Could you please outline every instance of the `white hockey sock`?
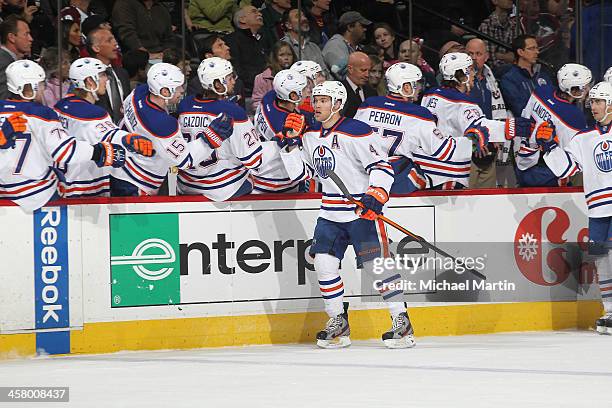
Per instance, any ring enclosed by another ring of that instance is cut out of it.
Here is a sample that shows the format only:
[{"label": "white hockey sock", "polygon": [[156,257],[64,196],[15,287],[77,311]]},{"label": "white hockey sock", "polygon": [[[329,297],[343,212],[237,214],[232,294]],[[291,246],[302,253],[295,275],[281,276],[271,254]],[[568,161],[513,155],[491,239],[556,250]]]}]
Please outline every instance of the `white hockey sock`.
[{"label": "white hockey sock", "polygon": [[598,277],[598,283],[600,290],[605,313],[612,312],[612,257],[610,253],[609,254],[598,257],[595,261]]},{"label": "white hockey sock", "polygon": [[339,273],[339,268],[340,262],[338,258],[327,254],[315,254],[314,264],[322,297],[324,298],[325,310],[329,317],[334,317],[344,312],[343,305],[343,301],[344,287],[342,279]]},{"label": "white hockey sock", "polygon": [[363,270],[369,274],[374,275],[376,280],[382,281],[382,284],[380,285],[379,292],[389,309],[390,313],[393,318],[399,314],[406,311],[402,290],[390,289],[390,287],[397,286],[401,283],[402,276],[398,273],[393,271],[384,271],[381,273],[374,273],[374,268],[373,261],[368,261],[363,263]]}]

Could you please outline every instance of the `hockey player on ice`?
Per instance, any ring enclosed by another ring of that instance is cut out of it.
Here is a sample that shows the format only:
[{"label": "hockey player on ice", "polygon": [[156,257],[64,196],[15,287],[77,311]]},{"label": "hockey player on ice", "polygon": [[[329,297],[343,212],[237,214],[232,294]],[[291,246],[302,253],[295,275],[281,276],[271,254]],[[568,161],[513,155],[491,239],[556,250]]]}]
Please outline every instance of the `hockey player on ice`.
[{"label": "hockey player on ice", "polygon": [[210,157],[214,150],[220,147],[223,141],[231,135],[232,131],[231,119],[226,114],[214,120],[206,127],[202,127],[199,135],[187,143],[180,131],[178,121],[166,112],[168,105],[176,104],[183,94],[184,75],[178,67],[165,63],[156,63],[147,72],[147,83],[139,86],[133,90],[123,102],[124,116],[122,123],[125,130],[144,136],[153,142],[155,156],[149,157],[134,155],[126,159],[126,164],[121,171],[113,173],[111,181],[114,195],[124,196],[157,195],[160,187],[168,173],[170,167],[176,166],[180,169],[186,169]]},{"label": "hockey player on ice", "polygon": [[58,180],[70,166],[92,161],[99,167],[113,166],[120,167],[124,164],[125,150],[121,146],[107,142],[100,142],[93,144],[77,140],[64,130],[56,113],[51,109],[41,104],[44,87],[45,72],[37,63],[27,60],[20,60],[12,63],[6,68],[7,86],[10,93],[9,98],[0,102],[0,198],[12,200],[26,211],[31,211],[42,207],[50,200],[60,198],[57,192]]},{"label": "hockey player on ice", "polygon": [[[119,129],[113,122],[107,111],[95,104],[99,96],[106,94],[107,79],[105,71],[106,67],[102,62],[94,58],[81,58],[72,63],[69,70],[69,78],[74,86],[73,93],[60,100],[54,108],[66,132],[77,139],[92,144],[100,142],[113,142],[122,145],[126,150],[126,158],[136,153],[149,157],[153,156],[154,152],[151,141],[142,136],[131,134]],[[109,196],[111,191],[110,175],[112,170],[107,167],[100,168],[92,162],[85,162],[69,166],[65,175],[65,180],[61,180],[59,185],[60,195],[66,197]]]},{"label": "hockey player on ice", "polygon": [[[381,140],[384,151],[388,156],[395,173],[395,181],[391,189],[391,193],[407,193],[432,187],[432,177],[435,181],[433,185],[439,185],[449,177],[455,177],[463,172],[465,167],[469,171],[472,148],[472,141],[467,138],[455,138],[443,135],[436,125],[435,118],[428,109],[413,102],[418,99],[421,88],[422,73],[416,65],[400,62],[389,67],[385,74],[388,92],[387,96],[378,96],[367,98],[358,109],[354,118],[368,124]],[[419,165],[414,162],[426,163],[429,169],[429,175],[425,175]],[[474,143],[480,143],[480,138],[473,138]],[[478,144],[475,149],[483,149]]]},{"label": "hockey player on ice", "polygon": [[[438,129],[445,135],[460,138],[464,136],[480,138],[483,143],[477,144],[485,146],[490,142],[495,143],[503,143],[516,137],[527,137],[531,131],[531,121],[521,118],[509,118],[504,121],[491,120],[486,118],[477,103],[470,98],[469,94],[474,82],[475,72],[472,58],[467,53],[448,53],[442,57],[439,66],[443,79],[442,86],[431,90],[423,97],[421,105],[427,108],[436,117]],[[425,173],[431,176],[434,182],[434,188],[450,189],[468,187],[470,168],[470,164],[462,163],[451,171],[450,168],[440,176],[439,160],[419,158],[416,162],[421,166]],[[489,150],[485,147],[480,151],[476,151],[477,155],[487,155]],[[437,184],[445,178],[450,179],[442,184]],[[444,177],[439,179],[433,176]]]},{"label": "hockey player on ice", "polygon": [[[557,73],[558,89],[550,85],[539,86],[533,91],[522,113],[523,118],[534,119],[536,128],[543,122],[550,121],[554,124],[561,148],[565,147],[576,133],[583,131],[587,128],[587,122],[581,110],[576,104],[587,98],[592,81],[592,75],[590,70],[582,65],[570,63],[562,66]],[[522,140],[519,152],[516,156],[516,168],[517,180],[521,186],[559,186],[566,185],[568,181],[566,178],[559,179],[546,165],[541,158],[541,152],[537,143],[534,130],[529,139]]]},{"label": "hockey player on ice", "polygon": [[559,178],[569,177],[579,171],[583,171],[584,190],[589,219],[589,252],[597,256],[596,261],[598,281],[605,313],[596,323],[597,332],[612,334],[612,255],[609,251],[612,246],[612,179],[611,175],[612,163],[612,84],[608,82],[600,82],[590,90],[589,97],[592,114],[597,123],[594,127],[574,135],[563,149],[553,122],[542,122],[536,132],[536,139],[544,154],[544,160],[552,172]]},{"label": "hockey player on ice", "polygon": [[[340,114],[347,98],[346,89],[339,81],[327,81],[313,88],[315,119],[320,123],[306,129],[304,116],[296,114],[288,115],[285,125],[288,130],[282,140],[286,144],[280,155],[291,177],[297,179],[318,175],[323,189],[323,197],[310,251],[314,258],[314,263],[326,312],[330,318],[324,329],[317,334],[317,345],[324,348],[346,347],[350,345],[350,329],[347,315],[343,310],[344,285],[338,269],[349,244],[353,246],[357,257],[357,266],[369,273],[373,273],[373,262],[375,258],[389,256],[388,240],[384,224],[377,216],[383,212],[393,180],[393,171],[384,154],[379,154],[379,140],[368,125]],[[391,348],[405,348],[414,346],[413,330],[405,306],[401,299],[402,291],[386,290],[382,289],[381,295],[388,306],[392,317],[392,328],[381,336],[385,345]],[[350,192],[363,203],[364,209],[360,211],[344,197],[339,189],[329,177],[327,170],[333,170],[346,184]],[[395,273],[388,279],[389,283],[399,279],[400,275]]]},{"label": "hockey player on ice", "polygon": [[292,113],[300,113],[296,107],[302,99],[304,90],[307,86],[307,78],[298,72],[289,69],[279,71],[275,76],[273,82],[273,89],[266,94],[258,107],[254,118],[258,135],[261,140],[261,144],[263,151],[262,165],[252,172],[254,186],[253,193],[274,193],[297,192],[301,181],[290,179],[280,157],[280,147],[277,143],[282,137],[282,133],[285,121],[288,115]]},{"label": "hockey player on ice", "polygon": [[180,194],[201,194],[214,201],[224,201],[230,198],[249,194],[254,187],[249,178],[249,170],[257,169],[262,163],[262,148],[254,127],[243,108],[236,104],[224,99],[233,92],[236,79],[230,62],[217,56],[202,60],[197,71],[203,90],[203,95],[186,97],[180,104],[178,110],[180,127],[186,141],[190,142],[197,139],[199,134],[221,114],[226,114],[234,125],[227,141],[204,160],[194,162],[193,165],[179,170],[177,185]]}]

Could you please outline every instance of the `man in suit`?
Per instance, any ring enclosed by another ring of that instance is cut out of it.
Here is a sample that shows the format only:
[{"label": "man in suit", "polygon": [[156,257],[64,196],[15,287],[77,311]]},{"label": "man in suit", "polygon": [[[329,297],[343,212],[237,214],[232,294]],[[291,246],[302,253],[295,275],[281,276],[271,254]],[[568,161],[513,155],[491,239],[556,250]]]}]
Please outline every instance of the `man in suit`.
[{"label": "man in suit", "polygon": [[106,94],[101,96],[96,104],[104,108],[109,114],[117,125],[123,117],[122,104],[125,97],[131,92],[129,75],[126,70],[120,67],[112,65],[112,61],[116,59],[118,50],[117,42],[114,37],[111,31],[105,28],[99,27],[90,31],[87,37],[87,44],[89,49],[90,55],[98,59],[107,66],[106,72],[108,79]]},{"label": "man in suit", "polygon": [[33,39],[30,34],[29,26],[25,19],[16,15],[11,15],[5,20],[0,25],[0,99],[6,99],[9,94],[7,86],[7,80],[5,71],[9,64],[17,60],[23,59],[30,54]]},{"label": "man in suit", "polygon": [[365,99],[377,95],[377,91],[368,85],[369,73],[371,66],[371,61],[367,54],[360,52],[354,52],[349,55],[347,69],[347,77],[342,82],[347,91],[347,101],[344,107],[343,116],[349,117],[353,118],[358,108]]}]

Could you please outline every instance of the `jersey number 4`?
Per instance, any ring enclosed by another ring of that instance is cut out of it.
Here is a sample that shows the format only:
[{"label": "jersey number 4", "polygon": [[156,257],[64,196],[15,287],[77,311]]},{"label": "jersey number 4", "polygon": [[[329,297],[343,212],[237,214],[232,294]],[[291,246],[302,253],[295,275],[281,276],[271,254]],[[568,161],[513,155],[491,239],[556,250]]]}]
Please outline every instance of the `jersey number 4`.
[{"label": "jersey number 4", "polygon": [[[402,140],[405,132],[388,129],[382,128],[382,132],[381,136],[385,139],[392,138],[394,139],[389,148],[388,152],[388,156],[390,157],[395,155],[395,152]],[[375,133],[379,133],[379,128],[372,127],[372,129]]]},{"label": "jersey number 4", "polygon": [[27,133],[19,133],[15,140],[15,148],[19,150],[18,158],[13,174],[17,175],[21,174],[21,171],[27,155],[29,148],[31,144],[31,134]]}]

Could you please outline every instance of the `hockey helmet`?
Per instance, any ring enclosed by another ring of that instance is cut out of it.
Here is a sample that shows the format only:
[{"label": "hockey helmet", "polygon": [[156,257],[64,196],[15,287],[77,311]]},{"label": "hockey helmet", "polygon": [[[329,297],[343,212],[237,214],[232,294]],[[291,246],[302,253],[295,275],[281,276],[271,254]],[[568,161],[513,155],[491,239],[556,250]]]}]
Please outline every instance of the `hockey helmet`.
[{"label": "hockey helmet", "polygon": [[[572,97],[581,98],[587,93],[587,87],[592,81],[592,75],[590,70],[586,67],[582,65],[573,63],[569,63],[562,66],[557,73],[557,77],[560,90],[571,95]],[[573,95],[570,91],[574,88],[578,88],[581,92],[580,96]]]},{"label": "hockey helmet", "polygon": [[[177,88],[184,84],[184,75],[178,67],[174,65],[162,62],[153,65],[149,70],[147,74],[147,82],[150,92],[155,95],[159,96],[166,100],[170,99],[175,95]],[[162,95],[161,91],[165,88],[169,89],[170,95],[167,97]]]},{"label": "hockey helmet", "polygon": [[[211,90],[220,95],[226,95],[228,92],[227,76],[233,73],[233,68],[231,63],[224,59],[217,57],[213,57],[202,60],[197,70],[198,77],[204,90]],[[221,93],[216,90],[214,84],[215,80],[219,80],[224,89]]]},{"label": "hockey helmet", "polygon": [[[99,87],[99,74],[106,71],[106,66],[99,60],[95,58],[80,58],[73,62],[70,67],[68,76],[76,88],[82,89],[93,93],[97,91]],[[85,81],[88,78],[92,78],[96,85],[94,90],[87,89]]]},{"label": "hockey helmet", "polygon": [[[45,74],[44,70],[40,65],[33,61],[27,60],[19,60],[11,63],[6,69],[7,87],[10,92],[18,95],[25,99],[30,100],[35,99],[39,83],[45,80]],[[31,85],[33,93],[31,97],[26,97],[23,93],[26,85]]]},{"label": "hockey helmet", "polygon": [[468,54],[459,52],[453,52],[444,55],[440,61],[439,68],[444,80],[460,82],[458,78],[456,78],[456,72],[460,71],[467,77],[469,77],[470,69],[473,65],[473,60]]},{"label": "hockey helmet", "polygon": [[612,67],[609,67],[606,71],[603,78],[604,81],[612,83]]},{"label": "hockey helmet", "polygon": [[[290,69],[286,69],[278,72],[275,76],[273,82],[273,87],[278,99],[294,103],[298,103],[301,101],[303,89],[307,86],[307,78],[300,73]],[[298,98],[295,101],[290,95],[294,92],[296,93]]]},{"label": "hockey helmet", "polygon": [[321,66],[317,63],[313,61],[307,60],[301,60],[294,63],[290,68],[292,70],[300,73],[315,82],[319,74],[324,75]]},{"label": "hockey helmet", "polygon": [[[393,93],[399,94],[407,98],[415,98],[417,91],[418,83],[423,77],[421,70],[416,66],[412,64],[403,62],[395,63],[386,70],[385,77],[388,90]],[[411,95],[405,95],[403,92],[403,87],[406,82],[410,84],[413,90]]]}]

